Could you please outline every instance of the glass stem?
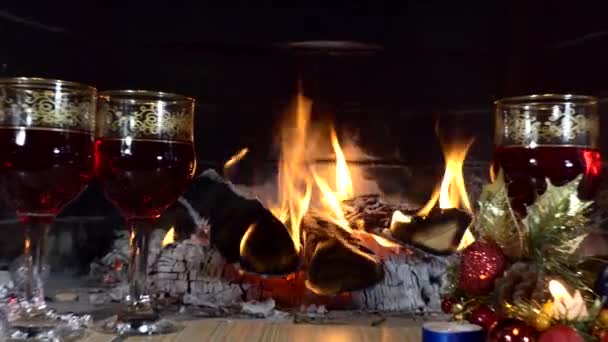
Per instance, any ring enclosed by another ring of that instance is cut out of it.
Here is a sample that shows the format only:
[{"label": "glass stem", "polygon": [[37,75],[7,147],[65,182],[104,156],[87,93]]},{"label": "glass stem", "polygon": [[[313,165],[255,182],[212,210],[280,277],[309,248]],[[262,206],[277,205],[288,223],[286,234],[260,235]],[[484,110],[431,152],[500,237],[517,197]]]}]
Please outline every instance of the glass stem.
[{"label": "glass stem", "polygon": [[149,225],[149,220],[135,219],[127,220],[131,230],[130,237],[130,252],[128,280],[130,285],[129,294],[127,300],[131,310],[136,309],[138,312],[140,308],[145,311],[151,310],[150,303],[150,298],[148,292],[148,253],[150,232]]},{"label": "glass stem", "polygon": [[43,278],[44,268],[46,264],[47,238],[48,232],[53,218],[45,217],[30,217],[22,217],[22,221],[26,224],[24,251],[25,263],[25,278],[24,289],[26,301],[31,305],[34,310],[41,310],[46,308],[44,296]]}]

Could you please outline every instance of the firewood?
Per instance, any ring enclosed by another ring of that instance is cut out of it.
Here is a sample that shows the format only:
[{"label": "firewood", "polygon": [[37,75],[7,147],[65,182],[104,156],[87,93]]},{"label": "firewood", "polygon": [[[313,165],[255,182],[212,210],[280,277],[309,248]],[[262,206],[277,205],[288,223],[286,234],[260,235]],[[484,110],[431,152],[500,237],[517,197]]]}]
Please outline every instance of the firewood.
[{"label": "firewood", "polygon": [[335,238],[331,238],[317,243],[308,267],[308,273],[307,286],[314,292],[320,294],[333,295],[345,292],[363,289],[372,286],[382,280],[384,273],[381,263],[368,253],[358,249],[342,240]]},{"label": "firewood", "polygon": [[[190,203],[200,216],[206,218],[214,229],[210,230],[210,240],[212,245],[216,247],[224,258],[231,263],[240,261],[244,270],[268,274],[280,274],[291,273],[296,269],[298,256],[286,227],[271,214],[258,200],[247,198],[212,170],[207,170],[194,180],[193,184],[183,198]],[[241,240],[250,227],[254,227],[249,238],[251,245],[246,247],[247,254],[245,258],[241,258],[240,251]]]},{"label": "firewood", "polygon": [[260,212],[261,216],[253,223],[249,227],[242,242],[242,248],[239,261],[241,267],[245,270],[259,274],[276,275],[280,275],[295,272],[299,266],[299,256],[289,233],[283,224],[269,212]]},{"label": "firewood", "polygon": [[343,292],[359,290],[370,287],[382,280],[384,276],[384,271],[381,263],[370,250],[359,244],[355,238],[345,231],[335,225],[320,218],[311,216],[312,214],[307,214],[302,227],[305,235],[304,256],[307,272],[307,287],[317,294],[332,295],[338,294]]},{"label": "firewood", "polygon": [[423,217],[413,215],[410,222],[393,222],[390,231],[393,236],[406,244],[410,244],[435,254],[451,254],[455,252],[465,232],[472,220],[472,216],[468,213],[462,210],[454,208],[448,209],[437,209],[432,211],[427,216]]}]

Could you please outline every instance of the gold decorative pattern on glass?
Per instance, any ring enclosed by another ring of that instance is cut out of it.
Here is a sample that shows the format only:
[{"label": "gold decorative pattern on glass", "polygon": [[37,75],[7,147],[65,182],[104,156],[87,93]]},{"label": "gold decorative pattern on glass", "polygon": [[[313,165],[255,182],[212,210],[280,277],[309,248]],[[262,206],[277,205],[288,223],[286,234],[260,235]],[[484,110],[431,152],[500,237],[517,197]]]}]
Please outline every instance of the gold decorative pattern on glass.
[{"label": "gold decorative pattern on glass", "polygon": [[[97,136],[106,138],[130,136],[135,139],[148,139],[191,142],[193,138],[192,127],[194,100],[179,95],[141,91],[112,91],[114,92],[101,93],[99,101],[98,129]],[[157,99],[151,99],[155,94],[159,94]],[[130,100],[125,98],[131,94]]]},{"label": "gold decorative pattern on glass", "polygon": [[[527,104],[524,98],[507,99],[497,102],[497,109],[501,114],[496,116],[496,127],[497,143],[504,145],[521,145],[525,146],[536,145],[549,145],[553,144],[597,147],[599,136],[599,116],[591,115],[590,110],[595,109],[594,97],[581,97],[576,100],[591,101],[592,107],[575,102],[554,103],[534,102],[535,98],[530,97]],[[509,101],[523,101],[520,103],[509,103]],[[556,97],[558,95],[550,95]]]},{"label": "gold decorative pattern on glass", "polygon": [[[75,86],[75,84],[62,81],[37,79],[16,78],[0,80],[0,127],[23,127],[41,129],[58,129],[94,132],[95,99],[96,92],[94,88],[82,85]],[[27,88],[28,82],[33,82],[34,86]]]}]

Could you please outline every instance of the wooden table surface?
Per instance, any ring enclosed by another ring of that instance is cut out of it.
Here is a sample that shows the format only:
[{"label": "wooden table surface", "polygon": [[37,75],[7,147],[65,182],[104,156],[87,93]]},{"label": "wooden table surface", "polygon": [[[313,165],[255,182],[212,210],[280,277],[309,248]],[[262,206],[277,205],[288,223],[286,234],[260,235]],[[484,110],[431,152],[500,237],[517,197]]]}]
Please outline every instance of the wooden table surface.
[{"label": "wooden table surface", "polygon": [[[273,323],[261,320],[243,320],[207,319],[185,322],[185,328],[178,333],[166,335],[149,337],[131,337],[126,341],[155,341],[164,342],[209,341],[217,342],[222,341],[230,342],[245,341],[250,342],[265,341],[276,342],[281,341],[300,342],[349,342],[353,341],[404,342],[421,342],[421,331],[420,326],[413,325],[395,326],[381,326],[377,327],[352,325],[321,325],[282,323]],[[112,336],[91,332],[84,341],[89,342],[112,342],[123,341]]]}]

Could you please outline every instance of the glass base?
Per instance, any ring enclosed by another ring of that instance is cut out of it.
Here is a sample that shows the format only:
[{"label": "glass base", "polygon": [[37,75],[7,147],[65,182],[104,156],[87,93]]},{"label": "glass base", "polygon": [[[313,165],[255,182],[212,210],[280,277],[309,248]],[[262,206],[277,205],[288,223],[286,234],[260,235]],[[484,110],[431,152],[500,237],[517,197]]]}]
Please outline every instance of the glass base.
[{"label": "glass base", "polygon": [[171,320],[160,318],[156,315],[148,317],[141,316],[135,317],[130,317],[121,314],[102,321],[95,325],[94,330],[106,334],[113,334],[121,336],[143,336],[168,334],[177,332],[183,329],[183,326]]},{"label": "glass base", "polygon": [[21,307],[17,309],[9,309],[9,320],[5,336],[7,341],[75,341],[82,338],[86,335],[86,328],[91,325],[92,320],[90,315],[80,316],[69,314],[59,314],[51,310],[45,309],[32,310]]}]

